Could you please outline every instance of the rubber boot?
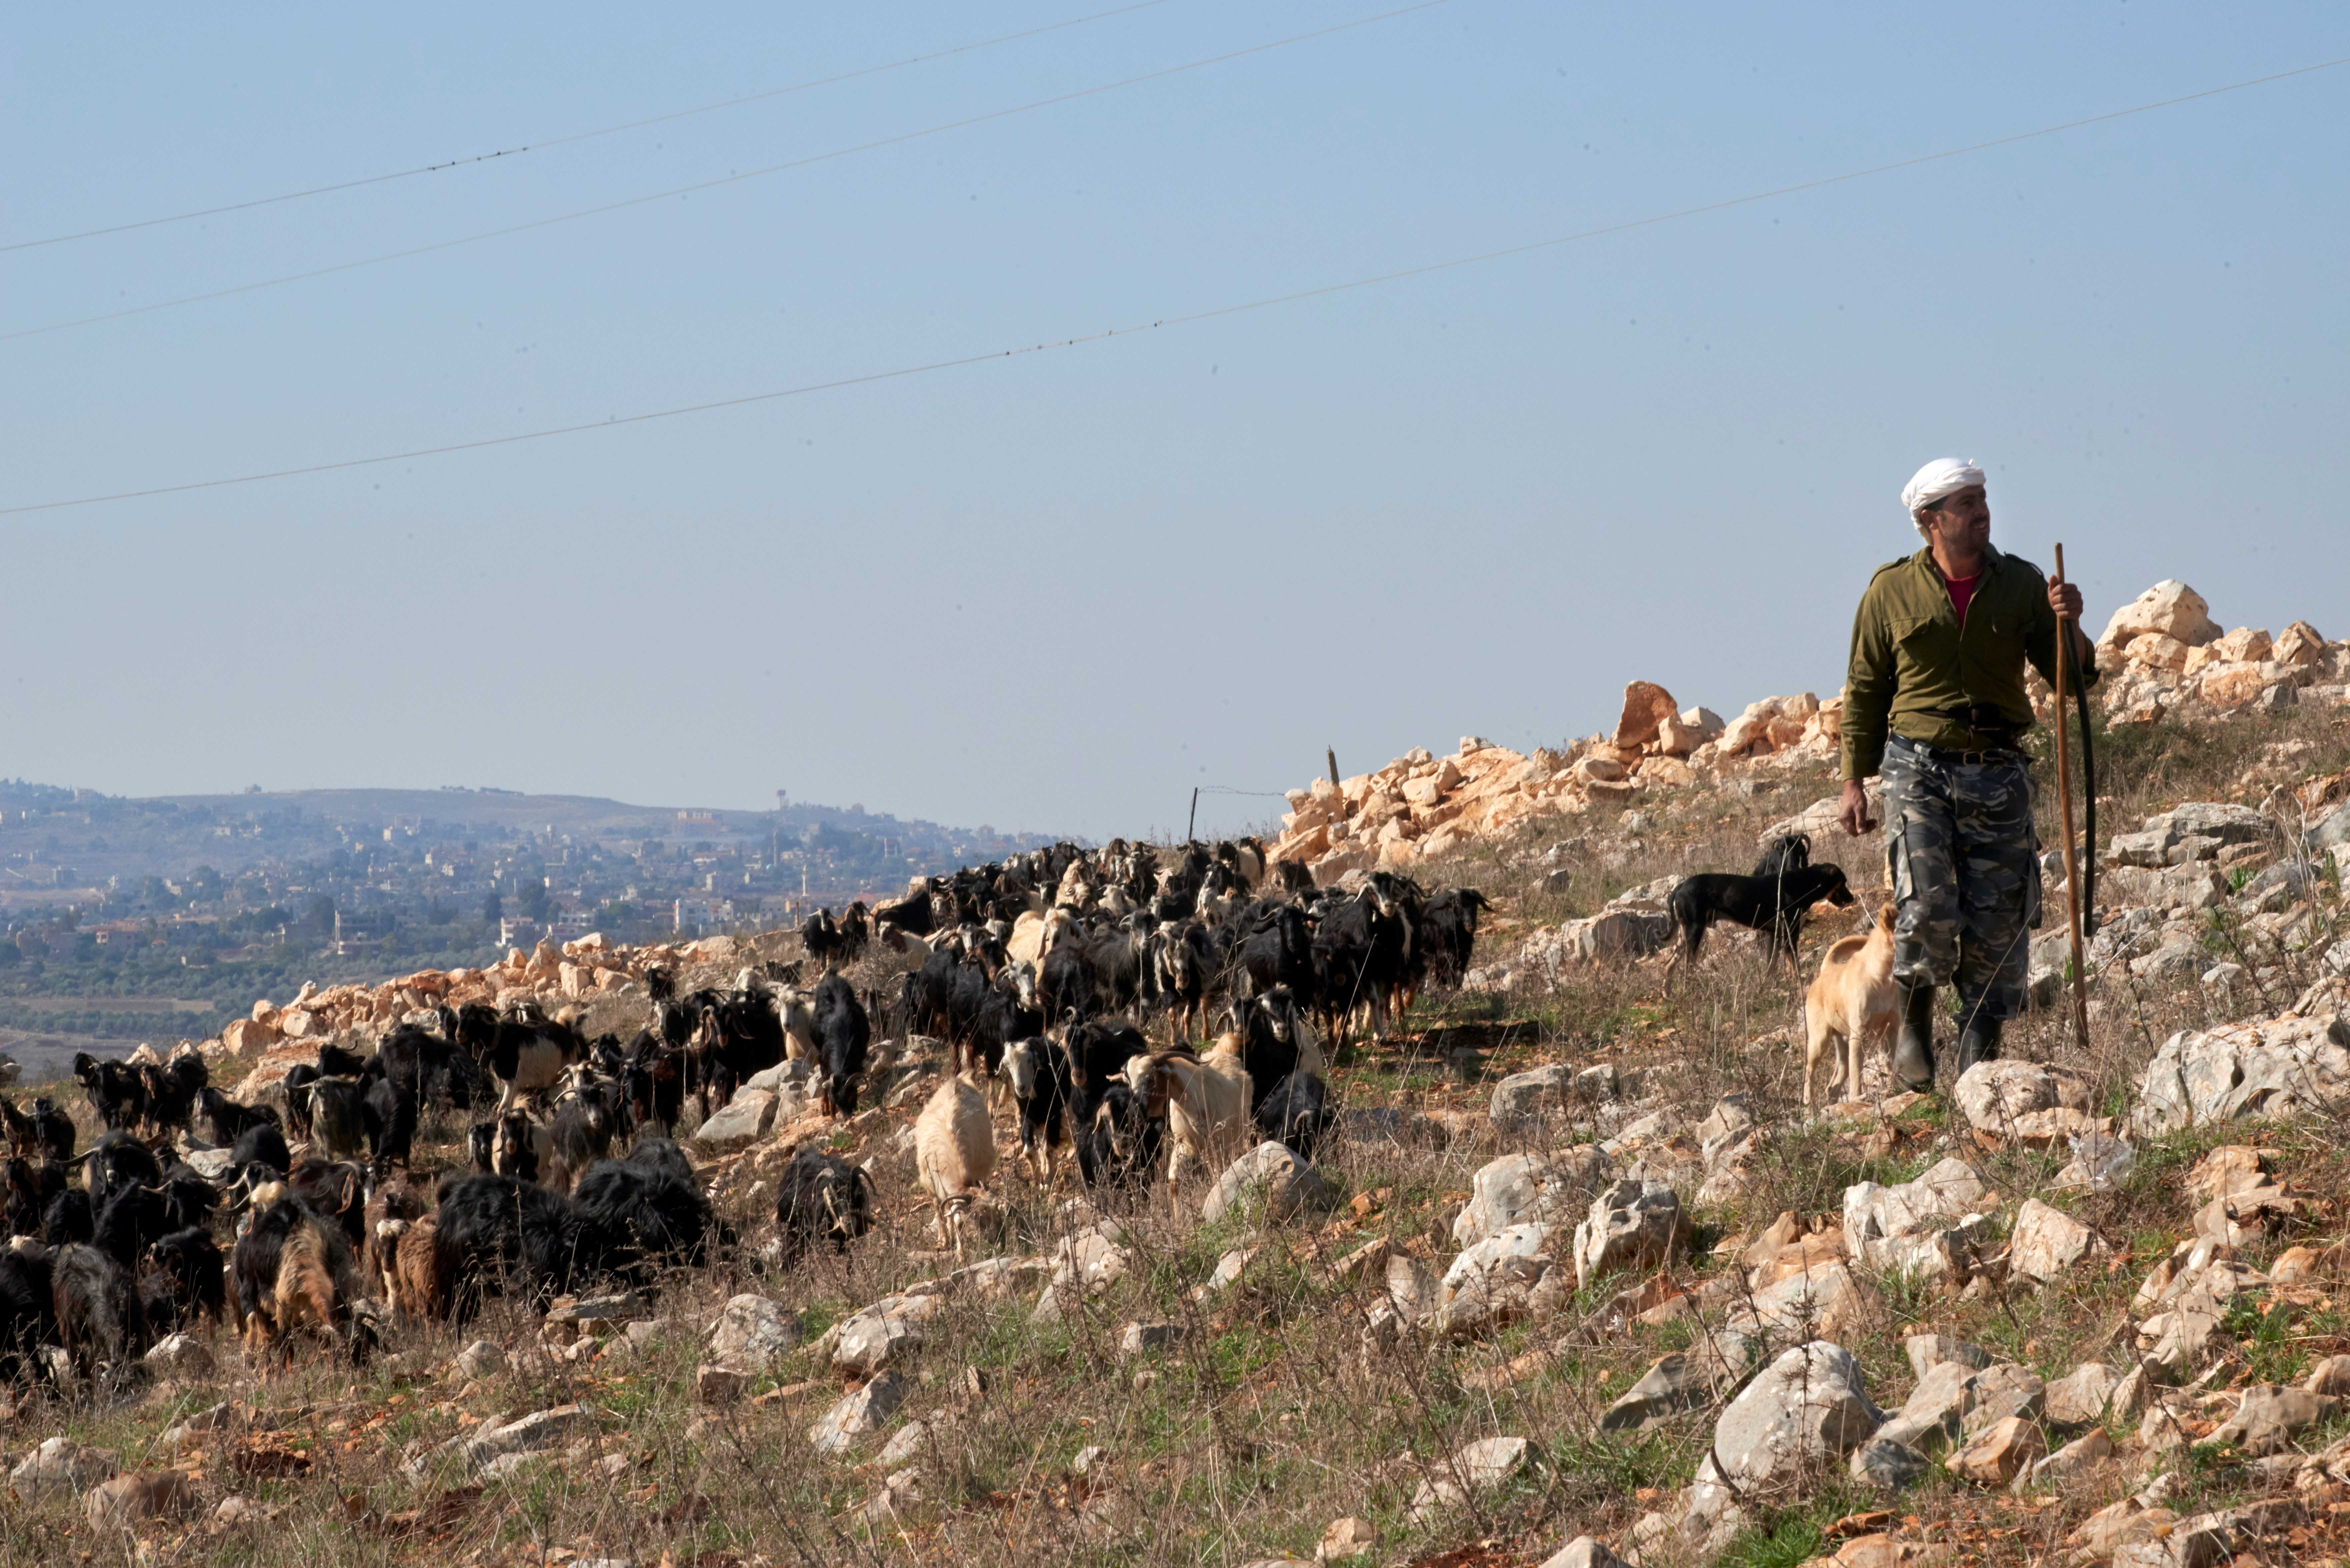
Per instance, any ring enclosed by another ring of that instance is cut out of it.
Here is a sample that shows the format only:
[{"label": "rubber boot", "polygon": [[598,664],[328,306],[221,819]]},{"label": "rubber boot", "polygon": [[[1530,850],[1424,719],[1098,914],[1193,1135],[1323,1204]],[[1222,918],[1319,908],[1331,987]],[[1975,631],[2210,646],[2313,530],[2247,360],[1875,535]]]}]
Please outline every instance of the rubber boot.
[{"label": "rubber boot", "polygon": [[1933,1009],[1936,987],[1926,982],[1898,982],[1901,1020],[1893,1055],[1893,1076],[1905,1091],[1931,1093],[1936,1080],[1933,1044]]},{"label": "rubber boot", "polygon": [[2002,1029],[2002,1021],[1982,1015],[1980,1011],[1966,1023],[1961,1033],[1959,1049],[1958,1074],[1962,1076],[1968,1069],[1978,1063],[1995,1060],[1999,1057]]}]

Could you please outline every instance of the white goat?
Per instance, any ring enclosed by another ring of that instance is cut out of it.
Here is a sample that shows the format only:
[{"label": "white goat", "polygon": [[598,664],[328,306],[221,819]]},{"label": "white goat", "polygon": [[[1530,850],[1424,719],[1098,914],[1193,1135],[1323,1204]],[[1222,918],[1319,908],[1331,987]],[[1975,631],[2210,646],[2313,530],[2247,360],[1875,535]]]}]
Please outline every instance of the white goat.
[{"label": "white goat", "polygon": [[1204,1059],[1186,1050],[1162,1051],[1128,1060],[1127,1070],[1129,1084],[1154,1116],[1163,1106],[1168,1118],[1170,1151],[1168,1175],[1171,1189],[1194,1164],[1218,1170],[1253,1141],[1250,1116],[1251,1080],[1238,1055],[1238,1037],[1226,1035]]},{"label": "white goat", "polygon": [[944,1082],[928,1101],[914,1125],[914,1144],[918,1185],[931,1197],[941,1239],[951,1242],[959,1259],[963,1255],[965,1230],[971,1225],[971,1210],[995,1167],[996,1150],[986,1100],[976,1084],[973,1070],[967,1069]]}]

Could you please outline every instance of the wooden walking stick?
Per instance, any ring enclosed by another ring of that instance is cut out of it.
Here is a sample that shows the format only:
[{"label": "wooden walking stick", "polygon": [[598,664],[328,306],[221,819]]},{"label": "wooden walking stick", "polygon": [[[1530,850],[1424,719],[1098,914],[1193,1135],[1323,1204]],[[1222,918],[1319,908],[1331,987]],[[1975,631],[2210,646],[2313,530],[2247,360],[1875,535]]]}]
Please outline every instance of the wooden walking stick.
[{"label": "wooden walking stick", "polygon": [[[2074,658],[2072,617],[2060,612],[2057,618],[2054,698],[2057,769],[2064,837],[2064,860],[2068,909],[2074,1022],[2078,1044],[2085,1051],[2088,1045],[2083,924],[2071,790],[2071,774],[2066,717],[2067,677]],[[2064,584],[2064,546],[2054,545],[2055,585]]]}]

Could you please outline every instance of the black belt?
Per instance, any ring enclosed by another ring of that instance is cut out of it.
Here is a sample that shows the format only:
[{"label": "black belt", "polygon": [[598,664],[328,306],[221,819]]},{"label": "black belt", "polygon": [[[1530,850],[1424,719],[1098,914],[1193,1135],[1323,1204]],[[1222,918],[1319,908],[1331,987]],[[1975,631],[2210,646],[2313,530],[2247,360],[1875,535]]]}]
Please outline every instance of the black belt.
[{"label": "black belt", "polygon": [[1898,734],[1888,738],[1888,745],[1897,745],[1910,751],[1940,766],[1977,765],[2021,761],[2024,755],[2019,749],[2011,746],[1970,751],[1953,751],[1931,746]]}]

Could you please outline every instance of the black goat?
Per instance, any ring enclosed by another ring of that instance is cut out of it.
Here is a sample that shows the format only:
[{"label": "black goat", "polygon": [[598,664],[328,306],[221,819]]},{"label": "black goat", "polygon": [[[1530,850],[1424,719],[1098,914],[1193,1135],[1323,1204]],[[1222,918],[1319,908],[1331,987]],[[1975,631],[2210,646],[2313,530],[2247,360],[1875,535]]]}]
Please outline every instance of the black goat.
[{"label": "black goat", "polygon": [[1038,1037],[1021,1041],[1008,1048],[1003,1058],[1004,1075],[1018,1108],[1020,1142],[1024,1157],[1045,1182],[1051,1182],[1055,1150],[1065,1140],[1064,1116],[1072,1098],[1071,1069],[1066,1051],[1048,1039]]},{"label": "black goat", "polygon": [[186,1127],[199,1096],[208,1085],[209,1076],[203,1056],[192,1050],[178,1053],[161,1065],[144,1065],[140,1069],[146,1089],[145,1125],[152,1131],[161,1132]]},{"label": "black goat", "polygon": [[1480,916],[1492,902],[1475,888],[1451,888],[1434,895],[1424,906],[1418,944],[1418,972],[1412,976],[1409,989],[1415,992],[1424,981],[1450,988],[1459,986],[1469,970]]},{"label": "black goat", "polygon": [[348,1246],[355,1251],[361,1245],[365,1231],[366,1172],[356,1164],[306,1158],[288,1173],[285,1182],[290,1193],[320,1217],[337,1224]]},{"label": "black goat", "polygon": [[281,1177],[290,1170],[293,1161],[285,1136],[274,1119],[252,1124],[238,1137],[232,1150],[231,1160],[234,1167],[241,1170],[256,1163],[266,1166]]},{"label": "black goat", "polygon": [[10,1157],[5,1164],[5,1225],[8,1235],[35,1235],[40,1233],[43,1215],[50,1203],[67,1189],[70,1179],[68,1167],[58,1160]]},{"label": "black goat", "polygon": [[108,1129],[118,1129],[144,1121],[148,1098],[146,1080],[138,1067],[125,1062],[97,1060],[86,1053],[78,1053],[71,1061],[72,1075],[82,1084],[87,1099]]},{"label": "black goat", "polygon": [[850,983],[829,968],[815,988],[812,1004],[823,1075],[818,1085],[818,1104],[827,1115],[855,1115],[858,1091],[858,1081],[865,1067],[870,1039],[870,1017]]},{"label": "black goat", "polygon": [[70,1161],[73,1158],[76,1130],[69,1116],[59,1109],[48,1096],[36,1096],[30,1102],[29,1116],[36,1142],[47,1149],[50,1158],[59,1161]]},{"label": "black goat", "polygon": [[590,1276],[599,1249],[591,1243],[581,1214],[569,1199],[511,1176],[467,1177],[443,1186],[436,1213],[434,1241],[439,1276],[449,1282],[449,1308],[457,1322],[470,1318],[487,1296],[515,1293],[539,1305]]},{"label": "black goat", "polygon": [[52,1298],[57,1335],[80,1379],[95,1387],[102,1368],[117,1378],[130,1373],[150,1345],[148,1326],[132,1276],[118,1261],[92,1245],[72,1243],[57,1249],[51,1268]]},{"label": "black goat", "polygon": [[1312,1072],[1298,1069],[1284,1078],[1259,1099],[1252,1116],[1266,1137],[1284,1144],[1303,1159],[1310,1162],[1322,1137],[1336,1119],[1335,1112],[1328,1107],[1324,1082]]},{"label": "black goat", "polygon": [[361,1295],[361,1284],[347,1231],[296,1196],[276,1199],[254,1215],[245,1233],[238,1239],[231,1256],[236,1316],[244,1331],[248,1355],[255,1356],[275,1348],[290,1352],[290,1335],[309,1327],[346,1345],[356,1360],[365,1355],[371,1339],[351,1310]]},{"label": "black goat", "polygon": [[817,1243],[829,1241],[836,1252],[845,1253],[850,1242],[866,1233],[871,1226],[872,1183],[868,1172],[846,1160],[828,1154],[814,1143],[801,1145],[779,1178],[776,1213],[782,1262],[787,1267]]},{"label": "black goat", "polygon": [[655,1271],[664,1267],[697,1266],[710,1262],[721,1237],[711,1206],[697,1186],[663,1169],[619,1160],[600,1160],[578,1179],[572,1199],[595,1246],[590,1267],[641,1285],[650,1283]]},{"label": "black goat", "polygon": [[43,1372],[40,1349],[58,1341],[53,1282],[53,1256],[47,1249],[36,1245],[0,1249],[0,1379],[17,1384],[29,1383]]},{"label": "black goat", "polygon": [[618,1111],[616,1085],[576,1069],[571,1081],[559,1098],[546,1133],[561,1186],[573,1186],[581,1172],[608,1156],[617,1128]]},{"label": "black goat", "polygon": [[68,1187],[50,1199],[41,1216],[40,1239],[50,1247],[56,1248],[73,1243],[89,1243],[95,1233],[95,1210],[89,1194],[84,1189]]},{"label": "black goat", "polygon": [[699,1180],[691,1163],[677,1144],[665,1137],[649,1136],[639,1137],[623,1158],[623,1163],[648,1170],[664,1172],[690,1184],[699,1186]]},{"label": "black goat", "polygon": [[1667,902],[1682,943],[1668,967],[1667,981],[1682,963],[1695,961],[1711,924],[1723,919],[1765,932],[1768,960],[1774,964],[1782,954],[1794,965],[1804,919],[1810,908],[1823,899],[1837,907],[1851,907],[1856,901],[1842,868],[1831,863],[1804,866],[1779,876],[1752,877],[1703,872],[1685,878],[1675,887]]},{"label": "black goat", "polygon": [[1278,986],[1285,986],[1309,1006],[1315,995],[1316,972],[1314,937],[1303,910],[1294,904],[1268,898],[1237,911],[1231,924],[1236,934],[1232,951],[1231,982],[1234,999],[1253,997]]},{"label": "black goat", "polygon": [[161,1197],[152,1187],[132,1186],[117,1190],[98,1211],[91,1243],[127,1270],[135,1271],[140,1257],[151,1243],[173,1229]]},{"label": "black goat", "polygon": [[1080,1168],[1087,1186],[1116,1189],[1147,1187],[1159,1162],[1166,1131],[1165,1116],[1151,1116],[1145,1101],[1122,1081],[1110,1083],[1101,1093],[1090,1120],[1081,1127],[1075,1142]]},{"label": "black goat", "polygon": [[406,1168],[410,1162],[419,1116],[419,1103],[412,1087],[391,1076],[378,1076],[365,1083],[361,1106],[362,1123],[370,1155],[371,1169],[380,1179],[395,1162]]},{"label": "black goat", "polygon": [[312,1137],[308,1088],[322,1076],[312,1064],[296,1064],[288,1068],[281,1082],[281,1090],[286,1105],[285,1129],[296,1139],[307,1141]]},{"label": "black goat", "polygon": [[205,1122],[208,1142],[222,1147],[234,1147],[249,1128],[260,1125],[279,1127],[281,1119],[275,1109],[265,1106],[246,1106],[234,1100],[217,1089],[208,1086],[199,1092],[197,1114]]},{"label": "black goat", "polygon": [[367,1140],[366,1095],[356,1077],[324,1075],[307,1085],[307,1094],[310,1141],[329,1158],[355,1158],[363,1152]]},{"label": "black goat", "polygon": [[1250,1111],[1254,1116],[1276,1085],[1287,1080],[1304,1065],[1309,1075],[1319,1069],[1320,1049],[1288,989],[1277,986],[1252,1002],[1235,1006],[1235,1024],[1242,1036],[1242,1061],[1251,1083]]},{"label": "black goat", "polygon": [[139,1281],[144,1314],[159,1332],[170,1332],[194,1325],[200,1318],[209,1317],[217,1323],[227,1315],[225,1266],[220,1248],[204,1230],[191,1228],[173,1231],[155,1241],[149,1251],[150,1268]]},{"label": "black goat", "polygon": [[130,1186],[154,1186],[161,1181],[161,1168],[151,1151],[127,1133],[114,1131],[104,1134],[83,1158],[85,1182],[93,1204],[101,1209],[116,1191]]}]

